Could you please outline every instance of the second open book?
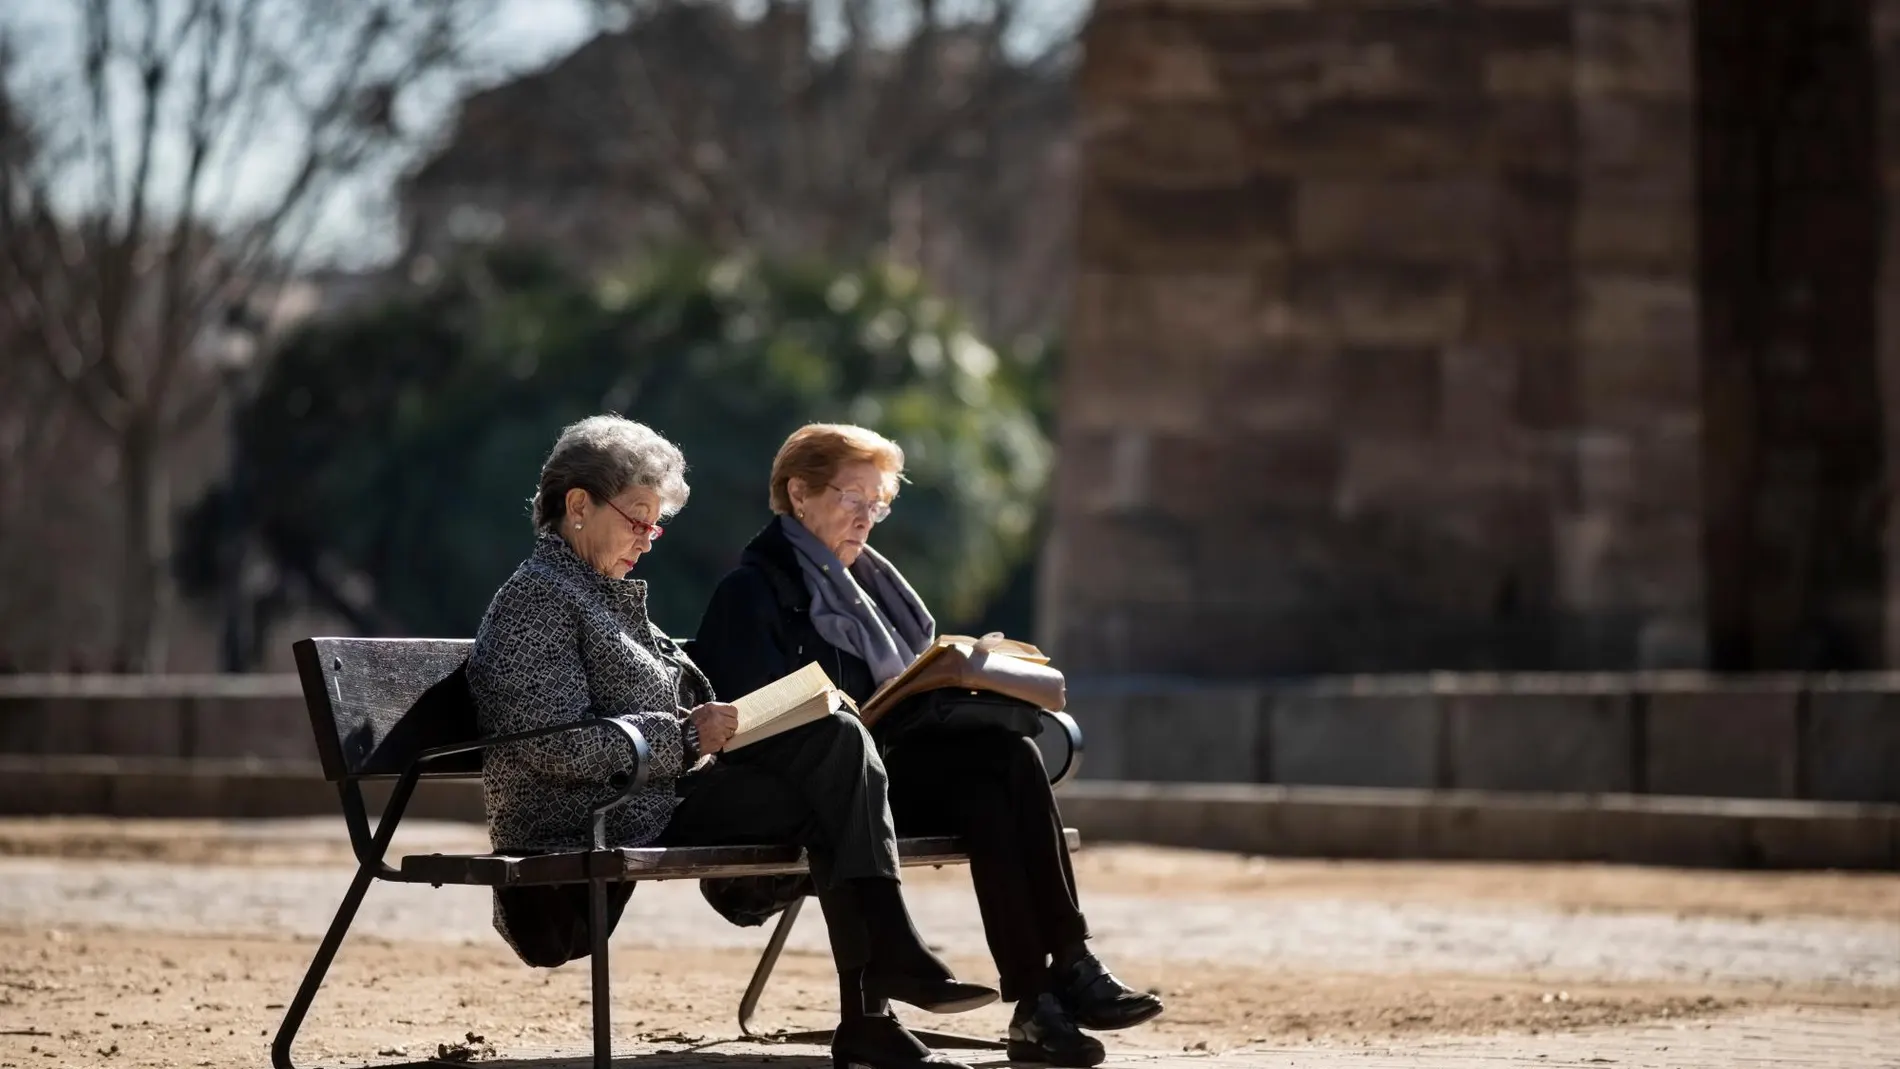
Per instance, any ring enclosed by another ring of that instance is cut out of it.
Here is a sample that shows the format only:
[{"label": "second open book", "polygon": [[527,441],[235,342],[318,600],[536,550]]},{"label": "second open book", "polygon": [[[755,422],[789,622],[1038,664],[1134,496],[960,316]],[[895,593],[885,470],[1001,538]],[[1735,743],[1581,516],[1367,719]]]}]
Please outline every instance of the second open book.
[{"label": "second open book", "polygon": [[738,712],[738,728],[724,749],[731,751],[821,719],[835,711],[858,711],[851,699],[836,688],[821,666],[815,662],[732,701]]}]

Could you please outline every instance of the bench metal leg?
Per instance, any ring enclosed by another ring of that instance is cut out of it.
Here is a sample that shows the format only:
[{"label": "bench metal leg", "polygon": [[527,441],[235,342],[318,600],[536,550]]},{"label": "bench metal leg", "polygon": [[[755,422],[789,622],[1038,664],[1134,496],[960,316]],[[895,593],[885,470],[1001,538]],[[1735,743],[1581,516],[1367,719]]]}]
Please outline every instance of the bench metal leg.
[{"label": "bench metal leg", "polygon": [[291,1047],[309,1008],[371,883],[377,874],[377,869],[361,864],[296,994],[287,1009],[271,1047],[272,1063],[275,1069],[295,1069],[291,1056]]},{"label": "bench metal leg", "polygon": [[593,1038],[594,1042],[593,1069],[611,1069],[612,1049],[607,909],[607,880],[597,878],[589,881],[590,936],[591,942]]},{"label": "bench metal leg", "polygon": [[752,1018],[765,986],[772,973],[805,901],[801,898],[790,903],[784,910],[769,939],[763,954],[743,995],[739,1010],[738,1021],[742,1034],[749,1037],[757,1035],[752,1029]]}]

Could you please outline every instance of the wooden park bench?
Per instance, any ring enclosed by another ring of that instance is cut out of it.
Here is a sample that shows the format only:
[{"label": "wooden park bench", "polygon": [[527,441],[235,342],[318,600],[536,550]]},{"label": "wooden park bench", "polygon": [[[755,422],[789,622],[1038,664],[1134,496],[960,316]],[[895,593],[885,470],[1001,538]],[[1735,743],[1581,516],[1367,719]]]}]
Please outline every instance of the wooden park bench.
[{"label": "wooden park bench", "polygon": [[[637,729],[620,719],[596,719],[505,736],[482,738],[463,670],[470,640],[314,638],[295,643],[294,653],[325,778],[339,789],[342,811],[359,867],[272,1041],[272,1062],[277,1069],[293,1069],[291,1045],[372,881],[492,887],[586,883],[591,895],[593,1066],[604,1069],[612,1064],[606,902],[611,883],[751,875],[803,874],[808,870],[803,851],[795,846],[769,844],[717,847],[608,847],[604,841],[605,813],[643,787],[649,774],[649,749]],[[610,731],[627,747],[635,771],[619,793],[594,812],[592,849],[527,856],[425,854],[404,857],[392,867],[384,858],[419,779],[478,778],[483,750],[523,739],[577,730]],[[741,1000],[738,1019],[742,1033],[752,1035],[752,1014],[804,903],[796,902],[783,911]],[[952,836],[899,839],[900,861],[908,866],[968,863],[963,843]],[[1051,778],[1058,785],[1075,773],[1083,750],[1080,729],[1063,713],[1048,713],[1066,739],[1066,751]],[[363,791],[365,781],[395,782],[373,829]],[[1073,829],[1066,831],[1070,851],[1079,841]]]}]

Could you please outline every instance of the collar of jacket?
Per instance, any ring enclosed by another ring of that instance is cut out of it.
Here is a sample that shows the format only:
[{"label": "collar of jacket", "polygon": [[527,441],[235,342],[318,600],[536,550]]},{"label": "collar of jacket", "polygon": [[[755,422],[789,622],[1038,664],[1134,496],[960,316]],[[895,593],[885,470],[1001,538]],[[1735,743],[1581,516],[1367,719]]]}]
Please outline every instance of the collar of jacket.
[{"label": "collar of jacket", "polygon": [[604,575],[579,556],[564,538],[552,531],[544,531],[537,536],[532,558],[547,567],[558,576],[586,590],[597,592],[612,601],[632,606],[644,614],[648,587],[643,579],[614,579]]},{"label": "collar of jacket", "polygon": [[788,612],[807,613],[810,609],[810,594],[805,585],[798,563],[795,549],[781,527],[780,518],[776,514],[748,544],[741,555],[741,564],[758,568],[768,581],[780,606]]}]

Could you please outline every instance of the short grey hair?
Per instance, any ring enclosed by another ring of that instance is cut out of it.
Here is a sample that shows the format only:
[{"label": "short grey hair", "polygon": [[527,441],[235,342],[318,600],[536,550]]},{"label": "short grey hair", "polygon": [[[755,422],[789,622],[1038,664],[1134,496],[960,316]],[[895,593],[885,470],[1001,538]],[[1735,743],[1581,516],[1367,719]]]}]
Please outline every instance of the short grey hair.
[{"label": "short grey hair", "polygon": [[565,515],[567,493],[577,487],[604,502],[637,485],[656,491],[661,501],[661,518],[677,513],[687,503],[690,489],[685,479],[686,463],[679,448],[649,427],[612,413],[585,418],[564,428],[543,465],[538,490],[533,502],[533,519],[537,528],[552,530]]}]

